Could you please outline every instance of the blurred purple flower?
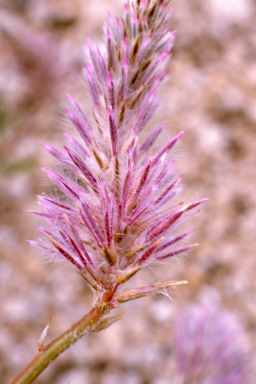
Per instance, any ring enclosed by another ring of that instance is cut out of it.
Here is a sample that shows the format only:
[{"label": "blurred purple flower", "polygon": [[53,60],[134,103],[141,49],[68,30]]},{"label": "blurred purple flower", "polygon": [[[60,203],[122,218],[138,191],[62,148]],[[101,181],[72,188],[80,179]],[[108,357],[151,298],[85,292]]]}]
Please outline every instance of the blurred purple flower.
[{"label": "blurred purple flower", "polygon": [[[175,33],[170,31],[169,17],[171,12],[169,0],[139,0],[126,4],[123,19],[114,19],[109,13],[108,21],[105,25],[105,40],[106,52],[93,48],[88,39],[88,58],[86,66],[86,73],[91,102],[91,116],[87,118],[76,102],[70,97],[72,111],[66,109],[70,119],[81,137],[82,143],[67,134],[70,145],[64,147],[66,154],[44,143],[44,145],[53,156],[64,165],[65,171],[61,174],[51,170],[44,170],[65,196],[65,200],[58,200],[45,195],[39,198],[45,213],[38,213],[48,220],[48,229],[41,228],[41,232],[51,243],[40,245],[50,251],[57,252],[74,264],[83,276],[99,295],[103,292],[115,292],[118,286],[126,281],[143,267],[183,252],[192,246],[176,246],[188,233],[176,234],[176,228],[184,214],[199,205],[202,201],[187,204],[169,205],[172,199],[180,189],[178,185],[181,178],[172,168],[173,160],[169,155],[172,148],[184,132],[180,133],[169,141],[160,150],[153,150],[156,141],[165,123],[160,124],[145,141],[140,135],[153,115],[161,100],[157,96],[158,88],[168,73],[166,69]],[[135,291],[132,298],[138,297]]]},{"label": "blurred purple flower", "polygon": [[250,376],[250,366],[251,362],[248,342],[246,341],[244,331],[237,321],[234,315],[228,311],[223,311],[214,306],[187,305],[185,310],[178,315],[176,321],[174,331],[175,351],[177,366],[178,378],[177,383],[182,384],[247,384],[251,383]]},{"label": "blurred purple flower", "polygon": [[2,26],[1,31],[4,38],[3,43],[7,43],[7,47],[10,54],[8,57],[9,61],[9,65],[13,66],[22,79],[22,89],[19,91],[23,93],[24,100],[26,98],[32,103],[38,102],[42,103],[43,99],[51,97],[57,97],[60,92],[61,87],[67,82],[67,78],[76,71],[74,64],[69,63],[67,52],[65,52],[64,46],[58,44],[50,33],[37,30],[21,23],[15,28],[10,26],[13,22],[8,24],[8,19]]}]

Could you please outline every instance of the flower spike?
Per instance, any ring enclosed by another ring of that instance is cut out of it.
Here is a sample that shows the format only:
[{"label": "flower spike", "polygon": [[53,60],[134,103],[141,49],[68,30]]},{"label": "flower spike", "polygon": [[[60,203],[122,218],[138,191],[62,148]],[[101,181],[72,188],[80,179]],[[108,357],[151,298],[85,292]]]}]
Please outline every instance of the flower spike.
[{"label": "flower spike", "polygon": [[[52,170],[45,171],[51,179],[62,191],[65,197],[60,199],[44,196],[39,199],[44,212],[40,213],[50,224],[50,229],[40,229],[48,241],[46,248],[64,257],[73,263],[99,296],[107,292],[116,292],[118,285],[126,281],[143,267],[186,251],[195,245],[181,244],[189,233],[177,234],[176,228],[187,212],[201,204],[204,200],[182,205],[171,203],[182,187],[178,183],[181,178],[173,168],[174,161],[170,154],[174,146],[184,133],[179,133],[161,148],[156,150],[157,141],[166,123],[161,121],[146,139],[144,132],[162,99],[158,95],[159,89],[169,72],[167,65],[175,33],[170,31],[169,15],[171,11],[170,0],[131,0],[124,6],[124,17],[117,19],[108,14],[108,20],[104,26],[106,52],[96,49],[88,38],[88,57],[86,65],[86,75],[91,103],[91,114],[86,116],[78,104],[69,96],[72,111],[66,108],[66,112],[80,137],[79,141],[66,133],[69,144],[64,146],[65,154],[47,144],[42,145],[64,166],[64,172],[58,173]],[[119,301],[126,301],[129,297],[134,298],[173,284],[165,283],[119,297]]]}]

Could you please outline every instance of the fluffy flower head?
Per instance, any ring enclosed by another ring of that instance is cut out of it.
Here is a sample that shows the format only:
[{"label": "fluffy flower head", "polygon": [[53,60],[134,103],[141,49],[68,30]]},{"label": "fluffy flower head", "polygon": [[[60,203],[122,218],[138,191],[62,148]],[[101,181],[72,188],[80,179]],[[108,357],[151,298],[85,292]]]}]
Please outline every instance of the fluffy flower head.
[{"label": "fluffy flower head", "polygon": [[182,136],[182,132],[165,144],[161,149],[154,151],[154,145],[165,124],[158,125],[146,139],[141,138],[141,133],[153,115],[161,100],[157,95],[158,88],[169,72],[166,68],[174,38],[175,32],[171,32],[169,21],[171,11],[170,0],[138,0],[125,4],[124,15],[121,19],[115,19],[109,14],[104,30],[106,51],[102,52],[88,41],[88,58],[86,66],[86,75],[91,101],[91,116],[86,117],[79,105],[70,97],[72,108],[67,110],[70,119],[80,136],[80,142],[66,133],[69,143],[62,152],[44,143],[45,148],[59,161],[64,165],[65,173],[61,174],[51,170],[44,170],[52,180],[66,196],[65,200],[58,200],[45,195],[40,198],[44,213],[40,213],[49,223],[48,229],[41,228],[42,233],[50,242],[43,247],[60,254],[73,263],[96,292],[113,292],[139,270],[150,263],[170,257],[186,250],[191,246],[177,246],[178,242],[187,236],[187,232],[175,236],[173,230],[186,212],[199,205],[202,201],[175,206],[170,205],[171,200],[179,190],[179,182],[181,178],[172,168],[173,160],[169,155],[177,140]]}]

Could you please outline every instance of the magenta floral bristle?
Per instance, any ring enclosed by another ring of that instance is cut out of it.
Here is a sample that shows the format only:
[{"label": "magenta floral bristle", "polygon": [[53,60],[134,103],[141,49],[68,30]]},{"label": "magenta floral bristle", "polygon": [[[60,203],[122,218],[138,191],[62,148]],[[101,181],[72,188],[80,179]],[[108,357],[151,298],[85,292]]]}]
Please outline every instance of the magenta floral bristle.
[{"label": "magenta floral bristle", "polygon": [[[45,368],[63,352],[87,333],[104,329],[120,318],[120,314],[109,315],[110,311],[122,303],[154,293],[162,293],[175,286],[188,283],[184,281],[162,281],[146,286],[120,292],[119,287],[143,268],[185,252],[198,244],[183,244],[191,232],[183,231],[181,224],[205,199],[185,204],[177,198],[182,187],[180,183],[182,176],[174,168],[173,148],[184,133],[178,133],[161,147],[158,140],[166,123],[161,121],[154,126],[148,127],[157,109],[163,102],[161,95],[161,86],[170,71],[168,64],[175,34],[170,28],[171,0],[128,0],[124,7],[124,16],[118,19],[109,15],[104,27],[105,48],[100,50],[87,40],[87,57],[84,74],[86,78],[89,100],[86,114],[75,100],[69,95],[70,107],[65,109],[67,116],[77,132],[75,136],[66,133],[66,143],[60,151],[47,144],[41,143],[60,165],[59,170],[43,169],[54,185],[55,197],[44,195],[38,198],[42,210],[34,213],[41,216],[45,223],[45,227],[38,227],[41,237],[37,245],[46,251],[69,261],[93,290],[95,299],[90,311],[75,324],[47,345],[43,345],[49,325],[43,331],[38,342],[38,354],[12,384],[31,384]],[[152,127],[150,134],[145,132]]]},{"label": "magenta floral bristle", "polygon": [[160,149],[154,151],[154,146],[165,125],[165,121],[157,126],[147,138],[142,140],[141,135],[162,100],[158,95],[159,87],[169,73],[166,67],[173,42],[175,33],[170,31],[169,16],[171,9],[169,0],[139,0],[125,4],[124,17],[119,20],[108,14],[108,21],[105,25],[105,36],[106,52],[102,52],[88,40],[88,57],[86,65],[86,74],[91,103],[91,115],[86,116],[78,104],[69,95],[72,111],[66,108],[67,113],[80,137],[79,141],[66,133],[69,144],[63,146],[65,154],[46,144],[41,143],[64,167],[62,174],[51,170],[45,170],[49,177],[60,189],[66,198],[59,199],[43,196],[40,200],[44,213],[38,213],[47,218],[48,230],[40,229],[48,241],[47,248],[71,261],[82,273],[89,283],[99,293],[116,290],[116,286],[126,280],[144,266],[186,251],[194,245],[175,246],[190,233],[176,234],[176,228],[185,213],[201,204],[204,200],[184,205],[171,205],[171,201],[181,188],[178,184],[181,178],[172,167],[174,160],[169,155],[173,147],[184,133],[180,132]]}]

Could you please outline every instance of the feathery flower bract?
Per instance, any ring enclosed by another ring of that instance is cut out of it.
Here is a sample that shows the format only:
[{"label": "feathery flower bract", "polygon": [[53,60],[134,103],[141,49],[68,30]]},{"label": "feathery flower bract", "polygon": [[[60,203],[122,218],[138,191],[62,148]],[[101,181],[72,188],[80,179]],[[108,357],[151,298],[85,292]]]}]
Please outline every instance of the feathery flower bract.
[{"label": "feathery flower bract", "polygon": [[[177,234],[174,230],[184,214],[199,205],[202,201],[172,206],[170,202],[180,189],[179,184],[181,177],[172,169],[173,161],[169,154],[174,145],[183,134],[183,131],[170,140],[160,150],[154,150],[154,145],[165,124],[161,122],[146,139],[142,140],[141,134],[162,100],[157,97],[158,88],[169,72],[167,68],[175,33],[170,31],[170,0],[138,0],[125,4],[123,17],[119,19],[113,18],[110,14],[104,28],[105,36],[105,51],[94,48],[88,39],[88,59],[86,65],[86,74],[91,103],[91,117],[86,116],[77,103],[69,96],[73,110],[66,109],[68,116],[79,134],[81,142],[66,133],[69,143],[62,152],[44,143],[45,148],[64,166],[65,172],[61,174],[51,170],[44,170],[67,198],[59,200],[45,195],[40,197],[40,202],[44,210],[40,215],[45,217],[49,224],[47,229],[41,228],[41,232],[50,242],[41,246],[48,250],[57,252],[74,264],[93,289],[100,295],[106,292],[114,294],[118,286],[126,281],[144,266],[180,253],[192,246],[176,246],[189,233]],[[121,302],[144,295],[148,291],[162,289],[161,282],[144,290],[120,297]]]}]

